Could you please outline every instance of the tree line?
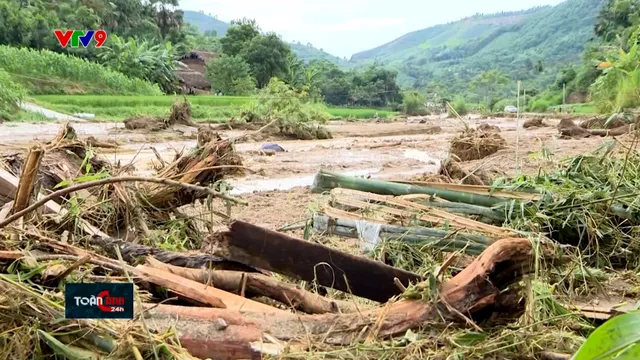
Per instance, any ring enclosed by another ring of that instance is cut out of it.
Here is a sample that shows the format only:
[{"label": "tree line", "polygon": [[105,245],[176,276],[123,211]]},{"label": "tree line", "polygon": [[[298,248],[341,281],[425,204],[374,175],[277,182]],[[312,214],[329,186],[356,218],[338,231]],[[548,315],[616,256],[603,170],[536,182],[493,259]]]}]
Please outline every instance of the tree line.
[{"label": "tree line", "polygon": [[[92,1],[74,0],[63,1],[49,0],[0,0],[0,45],[44,49],[76,56],[108,66],[130,77],[142,79],[159,85],[165,93],[179,92],[179,81],[175,72],[180,56],[191,50],[204,50],[219,53],[219,57],[209,62],[206,72],[213,91],[231,95],[249,95],[266,86],[272,78],[281,79],[300,93],[307,93],[310,99],[334,105],[367,106],[381,107],[398,105],[402,100],[400,89],[396,82],[397,72],[374,65],[359,71],[345,72],[329,61],[313,61],[306,63],[298,58],[286,42],[273,32],[263,32],[254,20],[244,19],[233,21],[225,36],[220,38],[213,31],[201,34],[195,26],[184,23],[182,11],[177,8],[179,0],[96,0]],[[54,34],[54,29],[104,29],[108,34],[107,42],[101,47],[61,48]]]}]

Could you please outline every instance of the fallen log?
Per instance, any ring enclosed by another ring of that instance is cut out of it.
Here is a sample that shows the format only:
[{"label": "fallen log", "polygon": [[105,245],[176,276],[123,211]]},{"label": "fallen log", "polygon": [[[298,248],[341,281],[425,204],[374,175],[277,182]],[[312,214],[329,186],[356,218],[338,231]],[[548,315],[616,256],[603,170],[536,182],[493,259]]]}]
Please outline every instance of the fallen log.
[{"label": "fallen log", "polygon": [[237,261],[247,265],[279,273],[299,280],[316,281],[320,285],[333,288],[344,292],[376,301],[385,302],[392,297],[400,294],[400,289],[394,284],[394,278],[398,278],[404,286],[409,286],[409,282],[418,282],[423,279],[419,275],[392,267],[379,262],[345,253],[322,245],[297,239],[284,234],[269,230],[241,221],[234,221],[227,232],[215,234],[208,237],[209,244],[215,244],[214,253],[225,258]]},{"label": "fallen log", "polygon": [[163,263],[166,263],[174,266],[194,269],[201,268],[221,270],[230,270],[246,272],[258,272],[267,273],[253,267],[212,255],[200,253],[194,254],[166,251],[143,245],[131,243],[123,240],[99,236],[95,235],[90,238],[89,243],[100,247],[105,250],[112,257],[116,258],[115,247],[119,249],[124,261],[130,264],[136,264],[139,258],[147,256],[151,256]]},{"label": "fallen log", "polygon": [[[532,270],[532,247],[529,239],[511,238],[497,241],[461,272],[441,286],[439,300],[435,303],[417,300],[402,300],[374,310],[346,314],[300,315],[287,313],[271,314],[208,308],[182,307],[167,305],[146,305],[150,315],[146,317],[151,328],[158,331],[163,331],[174,325],[180,334],[181,344],[196,357],[217,359],[260,358],[260,345],[265,337],[287,342],[302,339],[333,344],[348,344],[366,338],[382,338],[403,334],[409,329],[415,329],[428,323],[442,321],[465,324],[469,320],[464,316],[479,320],[504,304],[502,296],[513,295],[501,291],[521,279],[522,275]],[[278,352],[278,345],[271,344]]]},{"label": "fallen log", "polygon": [[265,296],[280,302],[289,307],[311,314],[334,313],[340,312],[344,313],[356,311],[355,306],[351,303],[329,299],[317,294],[312,293],[296,285],[281,282],[273,278],[260,274],[235,271],[200,269],[189,269],[166,264],[153,258],[147,258],[147,265],[185,278],[205,284],[211,282],[218,288],[230,292],[235,292],[245,288],[247,293],[252,293],[259,296]]}]

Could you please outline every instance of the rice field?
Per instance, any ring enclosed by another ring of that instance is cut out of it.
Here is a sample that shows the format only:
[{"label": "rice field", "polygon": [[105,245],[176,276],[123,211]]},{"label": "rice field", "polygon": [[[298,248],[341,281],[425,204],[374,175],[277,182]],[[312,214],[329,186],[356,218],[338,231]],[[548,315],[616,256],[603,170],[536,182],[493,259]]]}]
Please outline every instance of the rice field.
[{"label": "rice field", "polygon": [[[183,96],[140,96],[78,95],[38,95],[31,98],[37,104],[59,112],[68,114],[81,113],[94,113],[97,120],[118,121],[135,116],[162,116],[167,115],[172,104],[183,97]],[[191,104],[193,119],[197,121],[218,122],[224,122],[235,116],[238,116],[244,107],[254,101],[253,97],[230,96],[198,95],[196,96],[184,96]],[[335,107],[326,109],[336,119],[369,119],[374,118],[376,114],[381,118],[387,118],[398,114],[392,111],[364,108],[339,108]]]}]

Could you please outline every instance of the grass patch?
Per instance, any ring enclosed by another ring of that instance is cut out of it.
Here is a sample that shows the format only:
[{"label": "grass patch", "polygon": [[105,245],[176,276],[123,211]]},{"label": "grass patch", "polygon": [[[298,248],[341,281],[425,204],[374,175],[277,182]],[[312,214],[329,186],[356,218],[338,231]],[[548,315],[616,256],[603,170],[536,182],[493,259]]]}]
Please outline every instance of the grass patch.
[{"label": "grass patch", "polygon": [[[130,117],[139,116],[166,116],[172,104],[184,97],[180,96],[115,96],[93,95],[36,95],[31,98],[36,103],[52,110],[68,114],[79,113],[94,113],[99,120],[120,121]],[[224,122],[231,118],[240,116],[242,108],[253,103],[256,98],[240,96],[212,96],[185,96],[191,105],[193,121],[201,121]],[[387,118],[398,114],[392,111],[360,108],[327,108],[326,111],[334,117],[362,119],[373,119],[376,113],[381,118]]]},{"label": "grass patch", "polygon": [[368,108],[351,108],[333,107],[326,110],[334,117],[349,118],[366,119],[370,119],[374,118],[377,112],[378,117],[384,119],[395,116],[398,113],[396,112],[385,110],[380,110]]},{"label": "grass patch", "polygon": [[43,123],[50,122],[53,120],[46,118],[43,114],[36,112],[32,112],[21,110],[16,113],[17,114],[12,115],[9,122],[4,125],[15,123]]}]

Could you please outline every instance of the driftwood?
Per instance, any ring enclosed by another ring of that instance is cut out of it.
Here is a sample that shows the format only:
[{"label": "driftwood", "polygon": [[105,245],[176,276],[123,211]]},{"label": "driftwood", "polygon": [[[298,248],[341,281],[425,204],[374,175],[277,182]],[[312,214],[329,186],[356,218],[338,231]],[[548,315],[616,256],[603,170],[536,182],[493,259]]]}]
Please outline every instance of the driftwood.
[{"label": "driftwood", "polygon": [[150,327],[161,332],[174,325],[180,334],[181,344],[194,355],[202,358],[225,359],[245,358],[259,359],[261,350],[270,345],[273,349],[277,344],[264,344],[265,333],[280,341],[295,341],[303,338],[330,344],[346,344],[367,338],[382,338],[401,334],[424,325],[428,322],[448,321],[471,324],[471,319],[480,320],[504,304],[504,297],[517,298],[511,293],[501,291],[520,280],[523,274],[530,272],[532,268],[532,247],[529,239],[510,239],[498,240],[461,272],[441,286],[439,300],[435,303],[412,300],[402,300],[374,310],[345,314],[301,315],[288,313],[271,314],[207,308],[184,307],[165,305],[148,305],[150,314],[147,318]]},{"label": "driftwood", "polygon": [[158,269],[195,281],[206,284],[210,282],[217,288],[231,292],[246,290],[247,294],[251,293],[260,296],[265,296],[278,301],[289,307],[306,313],[315,314],[345,312],[351,312],[356,311],[355,306],[351,303],[329,299],[305,290],[299,286],[281,282],[273,278],[261,274],[222,270],[194,269],[188,269],[166,264],[153,258],[147,258],[148,266]]},{"label": "driftwood", "polygon": [[91,245],[99,246],[108,252],[110,256],[115,257],[115,247],[118,247],[124,261],[130,264],[135,264],[141,257],[151,256],[163,263],[186,268],[201,268],[221,270],[230,270],[246,272],[263,272],[255,268],[233,261],[220,257],[202,253],[192,254],[175,252],[162,250],[143,245],[131,243],[123,240],[106,237],[96,236],[92,236],[89,241]]},{"label": "driftwood", "polygon": [[384,302],[401,293],[393,278],[398,278],[405,287],[411,282],[417,282],[423,280],[419,275],[392,267],[379,262],[345,253],[322,245],[294,238],[284,234],[269,230],[241,221],[234,221],[227,232],[215,234],[208,238],[209,242],[216,245],[213,250],[220,256],[259,268],[279,273],[299,280],[314,281],[321,285],[375,301]]}]

